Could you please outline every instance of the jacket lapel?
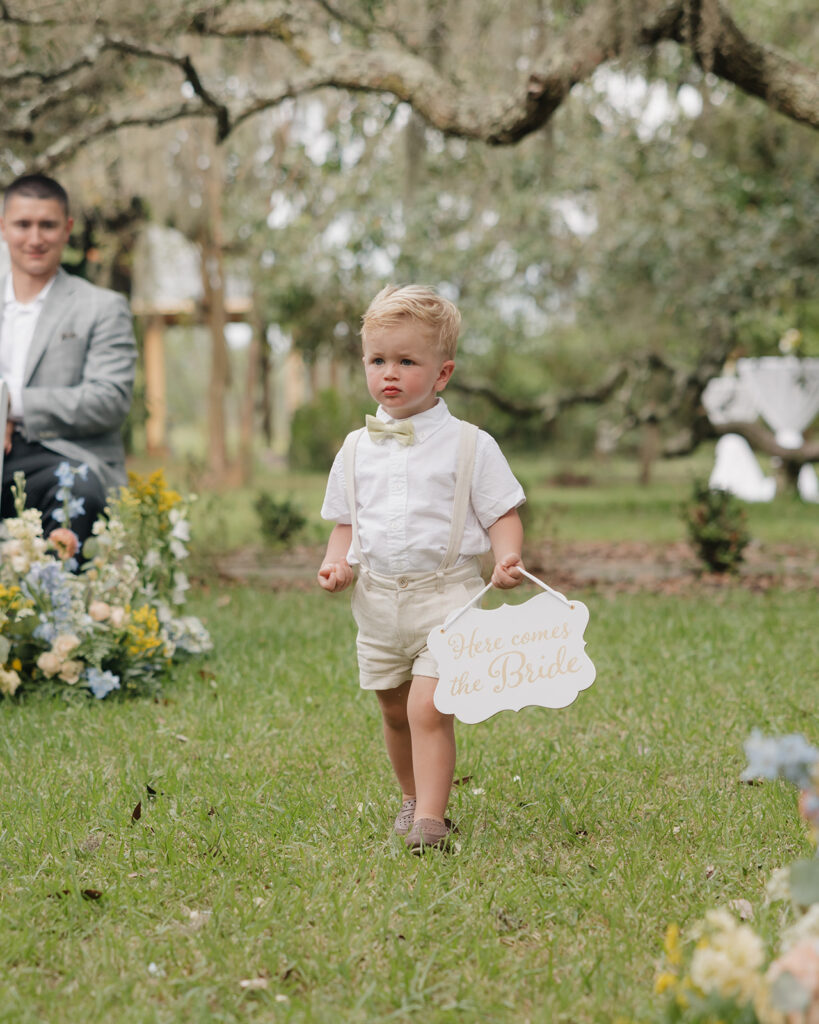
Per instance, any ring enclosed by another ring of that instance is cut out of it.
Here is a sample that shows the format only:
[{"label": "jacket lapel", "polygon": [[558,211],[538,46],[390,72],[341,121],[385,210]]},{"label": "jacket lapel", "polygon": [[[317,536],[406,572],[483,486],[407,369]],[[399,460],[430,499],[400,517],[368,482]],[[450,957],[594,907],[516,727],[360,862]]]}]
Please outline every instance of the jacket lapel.
[{"label": "jacket lapel", "polygon": [[73,300],[74,286],[72,279],[64,270],[60,269],[46,298],[32,337],[26,362],[25,383],[29,383],[49,343],[58,332],[61,323],[64,319]]}]

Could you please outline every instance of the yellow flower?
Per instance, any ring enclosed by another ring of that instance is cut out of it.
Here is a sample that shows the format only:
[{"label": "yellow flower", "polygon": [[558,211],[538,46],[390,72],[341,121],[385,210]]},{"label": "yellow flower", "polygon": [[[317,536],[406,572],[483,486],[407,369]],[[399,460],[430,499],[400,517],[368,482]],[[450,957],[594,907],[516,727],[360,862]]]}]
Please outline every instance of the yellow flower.
[{"label": "yellow flower", "polygon": [[656,994],[660,995],[671,989],[675,989],[679,981],[677,975],[667,971],[660,973],[655,981],[654,990]]},{"label": "yellow flower", "polygon": [[149,655],[155,653],[163,644],[163,640],[159,634],[160,630],[159,622],[155,609],[147,605],[130,611],[130,621],[127,627],[127,638],[126,643],[128,652],[133,655],[145,654]]},{"label": "yellow flower", "polygon": [[682,952],[680,946],[680,930],[677,924],[671,923],[667,927],[664,939],[664,949],[669,963],[675,966],[679,966],[682,962]]}]

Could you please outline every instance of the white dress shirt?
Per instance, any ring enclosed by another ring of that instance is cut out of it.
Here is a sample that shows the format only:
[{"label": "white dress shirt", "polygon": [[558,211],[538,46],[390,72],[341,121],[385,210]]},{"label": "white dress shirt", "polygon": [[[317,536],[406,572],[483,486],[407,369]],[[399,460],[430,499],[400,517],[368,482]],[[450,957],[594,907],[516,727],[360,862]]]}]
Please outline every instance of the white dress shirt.
[{"label": "white dress shirt", "polygon": [[9,418],[16,421],[23,421],[22,391],[24,383],[27,358],[34,332],[47,295],[55,278],[51,279],[31,302],[21,303],[16,298],[10,272],[6,278],[2,320],[0,331],[0,376],[7,384],[10,402]]},{"label": "white dress shirt", "polygon": [[[358,529],[363,558],[372,571],[386,575],[436,570],[447,550],[455,487],[460,421],[453,417],[441,397],[433,408],[409,418],[415,430],[415,443],[406,447],[393,437],[377,444],[364,430],[356,448],[356,492]],[[493,437],[483,431],[479,431],[468,511],[458,564],[491,548],[487,528],[508,511],[524,503],[525,495]],[[352,522],[345,489],[343,456],[339,451],[331,469],[321,513],[322,518],[346,525]],[[395,422],[379,405],[377,417],[387,423]],[[348,560],[355,561],[350,550]]]}]

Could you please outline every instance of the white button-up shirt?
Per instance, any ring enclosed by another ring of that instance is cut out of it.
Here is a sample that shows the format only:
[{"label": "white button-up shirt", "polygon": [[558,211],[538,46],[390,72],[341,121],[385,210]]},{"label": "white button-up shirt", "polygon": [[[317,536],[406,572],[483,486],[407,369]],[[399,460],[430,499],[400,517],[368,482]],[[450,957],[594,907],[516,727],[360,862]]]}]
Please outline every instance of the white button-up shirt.
[{"label": "white button-up shirt", "polygon": [[[448,546],[455,488],[460,422],[452,416],[441,397],[433,408],[409,418],[415,430],[415,443],[406,447],[393,437],[376,443],[364,431],[356,448],[356,494],[358,531],[363,558],[371,570],[386,575],[437,570]],[[524,493],[493,437],[479,430],[470,498],[459,562],[490,550],[487,529],[502,515],[526,501]],[[332,466],[321,512],[322,518],[342,524],[351,523],[344,478],[343,454],[339,451]],[[376,415],[385,422],[395,422],[380,406]],[[350,550],[348,560],[354,560]]]},{"label": "white button-up shirt", "polygon": [[27,359],[32,338],[47,295],[55,278],[51,279],[31,302],[21,303],[16,298],[10,272],[6,278],[2,322],[0,333],[0,376],[7,384],[10,401],[9,419],[23,421],[22,393]]}]

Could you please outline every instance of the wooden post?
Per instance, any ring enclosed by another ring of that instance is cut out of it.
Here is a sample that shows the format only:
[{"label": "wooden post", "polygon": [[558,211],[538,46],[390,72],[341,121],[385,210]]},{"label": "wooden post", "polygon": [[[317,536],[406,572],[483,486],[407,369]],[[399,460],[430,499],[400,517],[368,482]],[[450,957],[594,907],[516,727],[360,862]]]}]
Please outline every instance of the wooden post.
[{"label": "wooden post", "polygon": [[151,314],[147,321],[144,338],[145,401],[147,415],[146,424],[146,448],[149,456],[164,456],[167,452],[167,414],[166,375],[164,345],[164,319],[161,314]]}]

